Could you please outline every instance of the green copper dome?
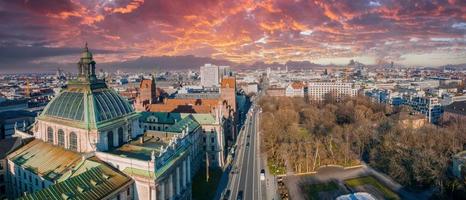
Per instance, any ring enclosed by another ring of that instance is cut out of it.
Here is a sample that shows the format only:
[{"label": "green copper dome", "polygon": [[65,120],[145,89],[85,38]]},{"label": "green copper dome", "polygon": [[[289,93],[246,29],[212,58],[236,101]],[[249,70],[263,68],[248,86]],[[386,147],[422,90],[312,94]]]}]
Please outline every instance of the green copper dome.
[{"label": "green copper dome", "polygon": [[89,122],[93,122],[97,123],[113,119],[124,116],[133,112],[133,110],[129,103],[114,91],[108,88],[99,91],[79,92],[75,92],[67,90],[60,93],[57,97],[52,100],[43,112],[43,116],[46,116],[59,119],[77,121],[82,122],[86,122],[86,114],[88,114],[87,118]]},{"label": "green copper dome", "polygon": [[137,116],[132,107],[126,99],[122,97],[115,91],[107,87],[105,81],[96,79],[94,72],[94,67],[95,63],[92,59],[92,53],[88,50],[86,45],[78,66],[78,80],[69,80],[67,87],[56,96],[45,108],[39,117],[39,119],[65,124],[73,127],[91,129],[95,129],[113,122],[127,119],[127,117],[132,117]]}]

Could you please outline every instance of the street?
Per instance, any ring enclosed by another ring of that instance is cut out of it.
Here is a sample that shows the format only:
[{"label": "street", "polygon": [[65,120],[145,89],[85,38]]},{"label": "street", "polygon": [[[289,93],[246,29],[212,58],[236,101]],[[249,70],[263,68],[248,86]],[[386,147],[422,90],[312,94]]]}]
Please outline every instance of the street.
[{"label": "street", "polygon": [[265,181],[260,181],[260,170],[263,168],[260,156],[259,143],[259,136],[258,132],[259,128],[258,123],[259,113],[253,105],[252,108],[245,121],[243,128],[240,132],[237,142],[237,147],[234,160],[232,162],[232,167],[227,186],[224,193],[229,189],[231,194],[230,193],[229,199],[238,199],[253,200],[266,199],[263,191],[265,188]]},{"label": "street", "polygon": [[259,149],[257,138],[257,124],[256,122],[258,114],[256,111],[252,111],[248,117],[245,124],[244,129],[240,134],[240,137],[238,141],[237,149],[236,158],[233,162],[233,167],[230,182],[229,183],[227,189],[230,189],[231,193],[230,199],[238,199],[238,194],[242,192],[242,199],[249,199],[253,200],[256,199],[260,199],[260,171],[259,164],[260,166]]}]

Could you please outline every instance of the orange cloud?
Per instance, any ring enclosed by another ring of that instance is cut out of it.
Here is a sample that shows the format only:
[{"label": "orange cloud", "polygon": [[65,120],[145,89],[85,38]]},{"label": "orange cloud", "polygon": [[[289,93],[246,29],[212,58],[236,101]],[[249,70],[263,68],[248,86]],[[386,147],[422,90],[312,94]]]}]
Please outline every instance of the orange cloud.
[{"label": "orange cloud", "polygon": [[129,3],[129,4],[124,7],[114,8],[106,8],[106,10],[111,12],[116,13],[125,14],[130,13],[137,9],[144,4],[144,0],[134,0]]}]

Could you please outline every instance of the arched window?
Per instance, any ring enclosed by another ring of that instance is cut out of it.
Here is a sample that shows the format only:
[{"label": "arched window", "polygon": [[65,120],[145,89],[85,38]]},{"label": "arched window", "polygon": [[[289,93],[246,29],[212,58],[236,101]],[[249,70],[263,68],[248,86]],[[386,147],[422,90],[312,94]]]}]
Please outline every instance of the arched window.
[{"label": "arched window", "polygon": [[65,145],[65,140],[64,131],[61,129],[59,129],[57,133],[58,141],[58,146],[64,147]]},{"label": "arched window", "polygon": [[54,135],[53,128],[49,127],[47,129],[47,141],[51,143],[53,143],[54,139]]},{"label": "arched window", "polygon": [[72,151],[77,151],[77,136],[75,132],[71,132],[69,138],[69,149],[74,150]]},{"label": "arched window", "polygon": [[114,145],[113,135],[113,131],[109,131],[108,133],[107,131],[107,138],[108,146],[108,150],[109,150],[113,149]]},{"label": "arched window", "polygon": [[123,143],[123,129],[121,126],[118,130],[118,144],[120,147]]}]

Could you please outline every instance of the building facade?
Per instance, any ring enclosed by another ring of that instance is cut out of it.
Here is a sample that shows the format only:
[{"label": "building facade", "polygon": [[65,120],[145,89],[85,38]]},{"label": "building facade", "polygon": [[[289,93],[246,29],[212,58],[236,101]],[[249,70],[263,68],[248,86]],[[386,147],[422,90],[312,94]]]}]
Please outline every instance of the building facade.
[{"label": "building facade", "polygon": [[151,79],[144,79],[141,81],[138,93],[134,106],[137,112],[138,111],[147,111],[150,104],[154,104],[158,101],[156,83],[155,79],[156,79],[154,75]]},{"label": "building facade", "polygon": [[215,65],[211,64],[205,64],[205,65],[200,67],[201,85],[201,86],[206,87],[218,87],[219,83],[219,67]]},{"label": "building facade", "polygon": [[308,91],[308,95],[310,100],[315,100],[319,101],[324,100],[325,95],[329,94],[333,94],[336,98],[340,98],[344,96],[356,96],[358,93],[359,88],[357,88],[354,84],[350,83],[342,82],[309,82],[308,84],[307,82]]},{"label": "building facade", "polygon": [[161,131],[143,130],[140,126],[140,114],[135,112],[128,102],[113,90],[107,87],[106,83],[95,76],[95,60],[86,45],[78,63],[78,76],[76,80],[69,81],[67,86],[47,105],[31,129],[22,131],[16,129],[16,135],[23,137],[26,143],[6,156],[6,174],[8,198],[37,199],[191,199],[191,180],[201,163],[201,127],[192,117],[184,118]]}]

